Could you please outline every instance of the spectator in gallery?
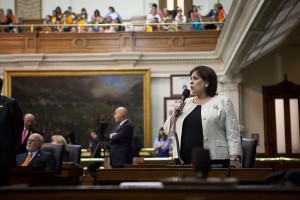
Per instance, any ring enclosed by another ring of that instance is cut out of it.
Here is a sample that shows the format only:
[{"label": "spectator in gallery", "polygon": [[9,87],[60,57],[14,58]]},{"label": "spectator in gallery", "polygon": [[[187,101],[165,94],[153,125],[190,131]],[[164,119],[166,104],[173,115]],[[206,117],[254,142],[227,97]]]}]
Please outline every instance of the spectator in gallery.
[{"label": "spectator in gallery", "polygon": [[[214,5],[214,10],[218,11],[217,12],[217,22],[222,23],[225,21],[225,12],[223,8],[222,4],[218,3]],[[218,30],[222,29],[223,25],[224,24],[218,24],[217,26],[217,30]]]},{"label": "spectator in gallery", "polygon": [[[86,21],[88,18],[88,14],[85,8],[83,8],[82,7],[81,12],[79,16],[81,16],[82,19],[83,17]],[[82,16],[83,14],[84,16],[85,17]]]},{"label": "spectator in gallery", "polygon": [[160,19],[161,18],[163,13],[162,12],[159,8],[158,10],[158,7],[156,3],[153,3],[152,6],[152,8],[150,12],[151,14],[152,9],[155,9],[157,14],[160,15]]},{"label": "spectator in gallery", "polygon": [[161,18],[162,21],[165,21],[166,19],[170,19],[172,16],[167,8],[164,8],[162,12],[163,12]]},{"label": "spectator in gallery", "polygon": [[109,9],[109,11],[105,16],[104,18],[108,18],[106,17],[110,16],[112,20],[116,20],[118,17],[121,21],[122,18],[119,13],[116,12],[114,8],[114,7],[111,6],[107,9]]},{"label": "spectator in gallery", "polygon": [[69,24],[73,24],[73,21],[77,20],[76,19],[76,14],[72,11],[72,7],[70,6],[69,5],[67,12],[67,23]]},{"label": "spectator in gallery", "polygon": [[186,17],[183,13],[182,9],[179,9],[177,14],[175,18],[175,22],[180,23],[186,23],[187,22],[187,18]]},{"label": "spectator in gallery", "polygon": [[163,128],[162,126],[159,130],[159,132],[158,136],[155,141],[154,146],[154,148],[156,152],[156,156],[159,157],[169,157],[169,153],[170,143],[171,143],[169,138],[168,137],[165,133]]},{"label": "spectator in gallery", "polygon": [[94,14],[91,19],[91,22],[95,24],[95,23],[99,23],[103,21],[103,17],[101,15],[99,10],[97,8],[94,12]]},{"label": "spectator in gallery", "polygon": [[[6,11],[6,15],[2,18],[2,24],[11,25],[18,22],[18,19],[16,15],[14,15],[11,9],[7,9]],[[13,27],[5,27],[4,30],[6,32],[13,32]]]},{"label": "spectator in gallery", "polygon": [[52,24],[56,24],[57,18],[57,12],[58,11],[54,10],[52,12],[52,17],[51,18]]},{"label": "spectator in gallery", "polygon": [[192,11],[190,13],[192,21],[193,22],[198,24],[192,24],[192,30],[201,30],[201,24],[198,23],[203,21],[200,13],[198,10],[197,6],[193,5],[192,7]]},{"label": "spectator in gallery", "polygon": [[44,25],[49,25],[47,26],[43,26],[42,28],[42,32],[44,33],[48,33],[52,32],[53,25],[52,27],[51,25],[53,24],[51,20],[52,16],[50,15],[46,15],[45,20],[43,22]]},{"label": "spectator in gallery", "polygon": [[70,32],[73,33],[77,33],[78,31],[76,26],[72,26]]},{"label": "spectator in gallery", "polygon": [[[91,23],[95,24],[99,24],[103,22],[103,18],[100,14],[100,12],[97,8],[94,12],[94,14],[91,19]],[[99,26],[95,26],[92,28],[93,32],[99,32],[99,28],[100,28]]]},{"label": "spectator in gallery", "polygon": [[146,32],[155,32],[160,31],[160,25],[158,25],[159,21],[160,20],[156,17],[155,17],[151,19],[150,23],[155,23],[155,25],[148,25],[146,29]]},{"label": "spectator in gallery", "polygon": [[63,15],[60,7],[58,5],[55,10],[56,10],[57,16],[56,14],[57,20],[57,21],[61,21],[62,17],[62,15]]},{"label": "spectator in gallery", "polygon": [[162,29],[163,31],[172,32],[176,31],[176,25],[172,23],[172,22],[171,18],[167,18],[164,22],[163,26],[162,24]]},{"label": "spectator in gallery", "polygon": [[162,22],[161,21],[161,16],[158,14],[156,9],[152,9],[150,13],[149,15],[148,13],[146,20],[147,20],[146,23],[148,24],[152,22],[154,18],[157,18],[158,23]]}]

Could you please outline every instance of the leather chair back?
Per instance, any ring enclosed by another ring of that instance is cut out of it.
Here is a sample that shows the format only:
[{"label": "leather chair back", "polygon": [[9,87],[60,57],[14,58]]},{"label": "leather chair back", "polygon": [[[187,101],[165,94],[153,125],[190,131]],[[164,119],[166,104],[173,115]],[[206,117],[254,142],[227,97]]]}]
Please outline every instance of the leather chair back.
[{"label": "leather chair back", "polygon": [[242,148],[243,152],[242,165],[243,168],[254,168],[255,166],[256,150],[257,144],[257,140],[255,139],[246,138],[242,138]]},{"label": "leather chair back", "polygon": [[41,147],[41,150],[49,152],[53,155],[56,161],[56,174],[61,174],[61,171],[63,162],[64,146],[63,144],[57,144],[47,143],[43,143]]},{"label": "leather chair back", "polygon": [[65,150],[69,152],[70,153],[69,157],[71,163],[72,162],[80,164],[81,156],[81,145],[66,145],[65,148]]}]

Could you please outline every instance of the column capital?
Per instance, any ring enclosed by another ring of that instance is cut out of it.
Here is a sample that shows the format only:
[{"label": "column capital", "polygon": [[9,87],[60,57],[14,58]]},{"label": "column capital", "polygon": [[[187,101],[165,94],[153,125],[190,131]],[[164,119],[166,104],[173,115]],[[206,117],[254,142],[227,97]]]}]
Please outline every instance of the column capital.
[{"label": "column capital", "polygon": [[229,83],[233,84],[234,83],[239,84],[243,82],[243,78],[241,74],[236,74],[238,75],[222,75],[218,77],[218,79],[220,84],[231,84]]}]

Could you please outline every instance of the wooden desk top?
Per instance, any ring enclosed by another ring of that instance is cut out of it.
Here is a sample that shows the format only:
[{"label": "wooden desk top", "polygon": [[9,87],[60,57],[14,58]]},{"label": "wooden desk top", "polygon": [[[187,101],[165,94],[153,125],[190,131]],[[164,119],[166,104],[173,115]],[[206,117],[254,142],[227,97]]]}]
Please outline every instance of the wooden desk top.
[{"label": "wooden desk top", "polygon": [[[196,177],[196,174],[193,168],[179,168],[173,167],[175,168],[134,168],[112,169],[102,169],[98,170],[97,175],[97,180],[99,184],[118,184],[125,181],[158,181],[166,178],[173,177]],[[245,168],[243,169],[231,169],[228,177],[234,177],[239,179],[240,183],[255,183],[264,181],[265,177],[272,172],[272,168]],[[213,177],[226,178],[228,173],[227,169],[223,169],[211,169],[208,176]]]},{"label": "wooden desk top", "polygon": [[164,199],[181,200],[191,199],[212,200],[228,199],[233,200],[270,200],[268,199],[277,200],[292,200],[299,199],[300,193],[300,189],[298,188],[279,187],[271,186],[235,186],[231,188],[225,187],[189,187],[183,186],[179,187],[155,189],[151,188],[142,188],[124,189],[117,186],[75,186],[71,187],[24,187],[0,188],[0,193],[1,199],[18,200],[20,199],[25,200],[31,200],[42,196],[42,200],[49,200],[66,198],[69,199],[76,199],[93,200],[97,199],[106,200],[132,200],[134,199],[145,200]]}]

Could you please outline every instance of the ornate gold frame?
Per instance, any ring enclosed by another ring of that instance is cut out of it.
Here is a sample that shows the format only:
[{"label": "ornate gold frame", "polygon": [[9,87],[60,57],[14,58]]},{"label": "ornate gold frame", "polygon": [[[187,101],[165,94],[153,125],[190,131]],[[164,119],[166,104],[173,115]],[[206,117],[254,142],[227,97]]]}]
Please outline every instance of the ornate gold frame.
[{"label": "ornate gold frame", "polygon": [[73,76],[85,76],[118,75],[143,75],[143,95],[144,123],[144,147],[151,147],[151,118],[150,111],[151,113],[150,90],[150,79],[151,81],[150,69],[107,69],[103,70],[4,70],[4,95],[12,97],[12,78],[17,77],[40,77],[47,76],[45,77]]}]

